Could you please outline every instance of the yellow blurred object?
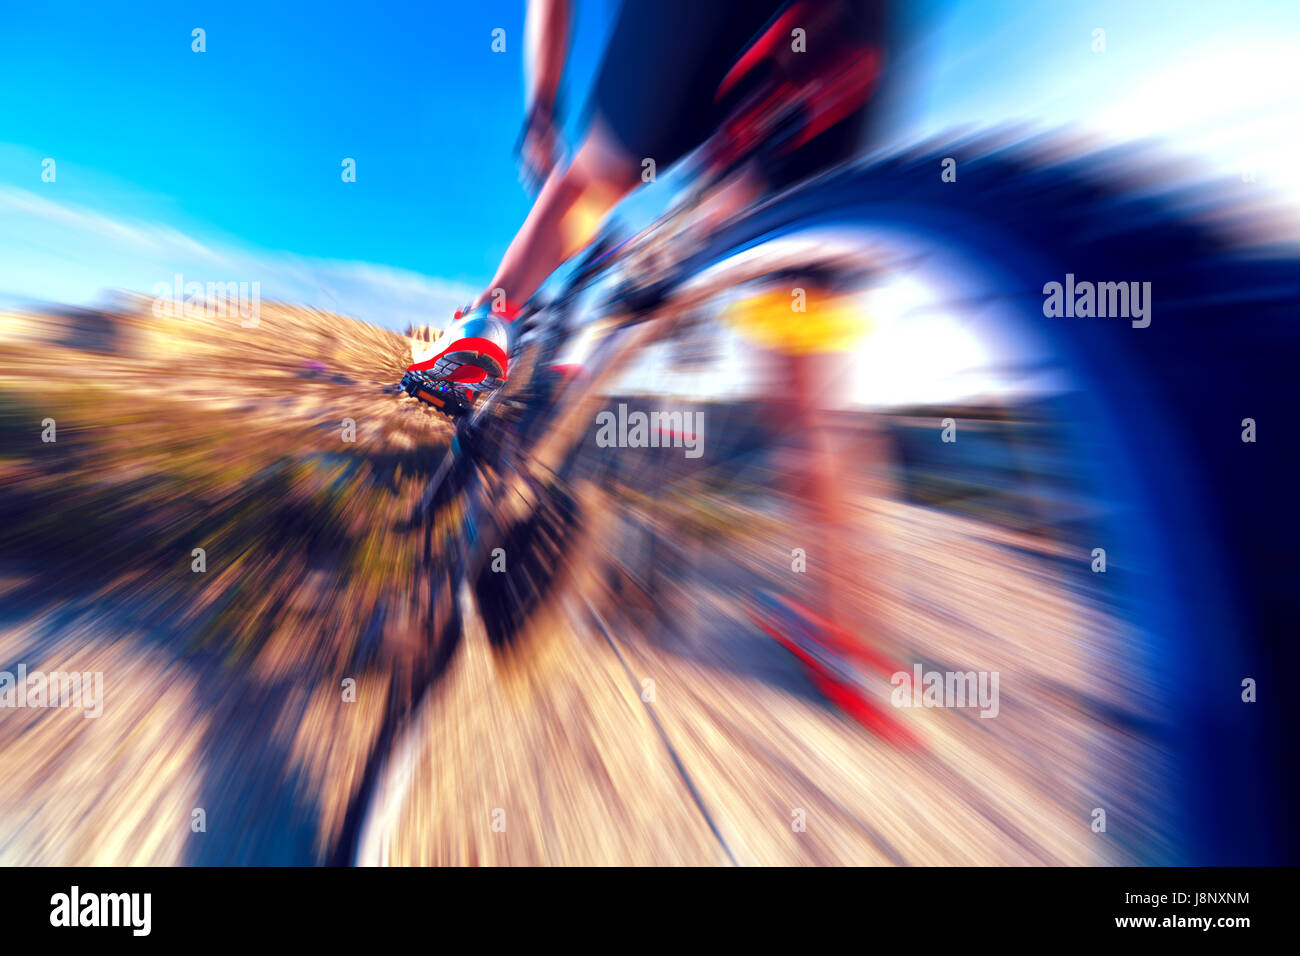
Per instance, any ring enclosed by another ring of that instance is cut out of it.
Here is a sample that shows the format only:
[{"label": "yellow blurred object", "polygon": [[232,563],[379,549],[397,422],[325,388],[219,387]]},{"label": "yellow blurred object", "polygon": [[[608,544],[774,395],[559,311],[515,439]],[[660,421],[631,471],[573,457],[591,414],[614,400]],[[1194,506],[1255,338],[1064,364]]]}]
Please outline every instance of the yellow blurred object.
[{"label": "yellow blurred object", "polygon": [[792,289],[776,288],[740,300],[727,307],[722,320],[740,334],[766,348],[789,354],[810,354],[852,351],[870,330],[870,322],[858,297],[819,289],[797,287]]}]

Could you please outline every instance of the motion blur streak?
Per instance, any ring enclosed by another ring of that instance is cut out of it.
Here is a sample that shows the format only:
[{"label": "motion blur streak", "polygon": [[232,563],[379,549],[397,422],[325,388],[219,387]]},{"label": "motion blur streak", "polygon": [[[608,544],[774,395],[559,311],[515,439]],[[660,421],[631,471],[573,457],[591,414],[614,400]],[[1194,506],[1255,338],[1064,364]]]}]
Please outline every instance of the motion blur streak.
[{"label": "motion blur streak", "polygon": [[[700,464],[669,448],[599,448],[589,434],[563,484],[538,492],[501,460],[471,459],[450,493],[430,496],[454,432],[442,415],[391,388],[410,360],[410,339],[345,317],[264,301],[256,329],[228,319],[155,317],[148,300],[124,295],[104,309],[11,312],[0,317],[0,395],[3,597],[0,667],[104,672],[104,715],[91,721],[72,709],[0,710],[0,863],[201,863],[1125,864],[1199,861],[1185,818],[1198,768],[1177,744],[1180,663],[1199,653],[1160,625],[1143,589],[1169,569],[1135,565],[1145,527],[1118,461],[1137,438],[1076,413],[1100,388],[1060,325],[1133,343],[1180,322],[1194,351],[1203,310],[1250,309],[1261,342],[1274,334],[1278,304],[1294,303],[1295,277],[1266,286],[1224,285],[1236,259],[1223,237],[1180,249],[1207,284],[1179,299],[1179,274],[1087,275],[1092,279],[1154,279],[1154,323],[1141,331],[1120,320],[1044,318],[1038,285],[1065,275],[1050,261],[1029,286],[988,277],[976,313],[1010,302],[1038,325],[979,324],[981,367],[958,367],[925,402],[831,395],[825,425],[840,450],[851,552],[830,572],[848,603],[870,611],[866,645],[904,671],[997,673],[1001,697],[992,720],[973,708],[889,707],[889,686],[876,698],[918,743],[906,747],[868,729],[828,702],[799,661],[752,623],[752,594],[803,592],[790,556],[801,548],[815,572],[821,531],[800,515],[799,467],[811,439],[786,423],[779,380],[726,395],[678,361],[673,380],[707,424]],[[1109,216],[1119,199],[1025,165],[1020,198],[988,191],[1000,230],[1054,210],[1091,211],[1093,222],[1139,222],[1151,237],[1185,213],[1144,196],[1146,218]],[[510,571],[457,581],[468,540],[503,547]],[[1219,193],[1201,191],[1197,216],[1250,233],[1251,218]],[[895,321],[923,320],[934,302],[874,317],[859,362]],[[964,178],[1007,161],[1000,147],[965,143]],[[607,402],[651,409],[664,397],[627,378]],[[1070,158],[1057,159],[1114,180],[1124,156]],[[1014,344],[1041,337],[1049,357],[1010,358],[996,331]],[[909,162],[902,154],[862,168],[885,185]],[[510,516],[528,495],[543,502],[523,531]],[[926,271],[910,258],[896,282],[925,286]],[[925,344],[894,360],[908,370],[926,367]],[[1205,387],[1231,388],[1242,370],[1227,365]],[[1112,553],[1107,575],[1089,570],[1099,541]],[[943,419],[958,421],[958,442],[940,442]],[[970,239],[955,222],[942,224],[953,243]],[[41,442],[44,419],[54,419],[58,441]],[[1210,353],[1190,351],[1170,362],[1195,365]],[[355,421],[356,442],[340,440],[345,418]],[[1106,810],[1108,831],[1094,831],[1095,808]],[[1180,470],[1187,486],[1211,479]],[[1089,260],[1061,260],[1082,275]],[[738,347],[726,337],[702,349]]]}]

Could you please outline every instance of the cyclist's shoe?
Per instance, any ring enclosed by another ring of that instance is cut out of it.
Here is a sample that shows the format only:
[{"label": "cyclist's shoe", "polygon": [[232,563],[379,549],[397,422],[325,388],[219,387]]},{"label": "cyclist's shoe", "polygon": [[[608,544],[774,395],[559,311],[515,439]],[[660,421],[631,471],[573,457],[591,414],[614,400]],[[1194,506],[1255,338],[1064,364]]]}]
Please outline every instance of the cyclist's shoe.
[{"label": "cyclist's shoe", "polygon": [[510,352],[516,337],[513,321],[519,309],[494,312],[485,304],[463,313],[457,312],[443,339],[448,344],[434,356],[409,366],[408,372],[423,372],[432,380],[469,386],[476,390],[499,389],[508,379]]},{"label": "cyclist's shoe", "polygon": [[799,660],[818,689],[825,697],[875,734],[900,747],[915,748],[922,746],[920,738],[896,717],[890,705],[891,675],[902,669],[885,656],[806,606],[786,596],[760,589],[754,596],[747,610],[752,621]]}]

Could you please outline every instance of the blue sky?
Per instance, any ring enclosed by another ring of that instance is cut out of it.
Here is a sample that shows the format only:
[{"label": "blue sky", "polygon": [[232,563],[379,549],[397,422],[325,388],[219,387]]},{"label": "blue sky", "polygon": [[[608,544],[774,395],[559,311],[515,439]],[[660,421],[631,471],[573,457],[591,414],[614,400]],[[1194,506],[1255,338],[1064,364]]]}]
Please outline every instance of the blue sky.
[{"label": "blue sky", "polygon": [[[0,36],[0,98],[7,112],[0,138],[19,146],[0,155],[0,181],[31,182],[33,156],[57,158],[59,200],[90,205],[102,212],[157,218],[304,255],[373,261],[416,270],[436,269],[445,278],[481,281],[528,207],[510,155],[521,117],[523,10],[518,1],[424,4],[224,1],[210,4],[71,2],[53,7],[15,3]],[[587,28],[601,26],[602,4],[589,4],[574,52],[575,69],[590,71],[598,49]],[[342,184],[339,165],[345,156],[358,161],[357,183]],[[507,53],[490,52],[491,30],[506,29]],[[191,28],[205,28],[207,52],[191,51]]]},{"label": "blue sky", "polygon": [[[134,2],[126,5],[69,0],[55,5],[7,4],[0,46],[0,297],[92,302],[104,287],[148,288],[179,270],[198,280],[263,279],[263,295],[336,308],[394,327],[419,317],[439,323],[455,304],[484,285],[529,206],[511,155],[522,114],[523,3],[516,0],[461,2]],[[1267,0],[1155,2],[1000,0],[912,3],[918,39],[903,62],[911,76],[897,136],[1023,119],[1046,125],[1084,123],[1121,138],[1160,134],[1224,167],[1252,163],[1294,192],[1299,3]],[[567,85],[571,115],[580,112],[616,0],[582,0]],[[1106,28],[1108,50],[1100,57],[1088,48],[1093,27]],[[206,29],[207,53],[191,52],[192,28]],[[357,161],[357,183],[341,182],[343,158]],[[506,29],[507,52],[491,52],[491,31]],[[56,160],[57,181],[41,182],[41,162]]]}]

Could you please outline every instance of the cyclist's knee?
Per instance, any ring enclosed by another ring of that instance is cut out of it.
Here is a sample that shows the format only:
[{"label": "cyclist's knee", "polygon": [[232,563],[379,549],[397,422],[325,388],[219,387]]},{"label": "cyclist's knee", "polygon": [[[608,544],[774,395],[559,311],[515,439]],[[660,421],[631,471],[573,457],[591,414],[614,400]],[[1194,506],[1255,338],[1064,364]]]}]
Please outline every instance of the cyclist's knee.
[{"label": "cyclist's knee", "polygon": [[608,130],[597,117],[564,176],[576,188],[593,201],[607,203],[610,207],[637,185],[641,180],[639,163]]},{"label": "cyclist's knee", "polygon": [[613,208],[639,181],[638,165],[607,133],[594,126],[567,169],[548,185],[542,200],[552,202],[560,210],[566,256],[584,247],[594,236],[604,218]]}]

